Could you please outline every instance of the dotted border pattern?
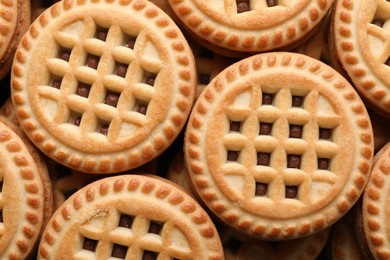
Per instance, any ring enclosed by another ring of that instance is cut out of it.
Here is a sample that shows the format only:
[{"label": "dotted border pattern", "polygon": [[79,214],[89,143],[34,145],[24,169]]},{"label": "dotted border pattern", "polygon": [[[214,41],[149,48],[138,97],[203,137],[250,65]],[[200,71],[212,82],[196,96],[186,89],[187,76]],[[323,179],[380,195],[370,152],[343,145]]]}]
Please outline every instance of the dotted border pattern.
[{"label": "dotted border pattern", "polygon": [[[166,149],[179,133],[184,126],[193,104],[194,99],[196,82],[195,63],[194,58],[186,40],[179,29],[170,17],[150,2],[145,0],[66,0],[57,3],[48,9],[36,20],[32,24],[29,30],[22,39],[15,56],[11,77],[11,92],[12,100],[19,121],[26,134],[41,151],[58,162],[76,170],[92,173],[106,173],[123,171],[134,168],[149,161]],[[108,4],[115,5],[119,8],[131,8],[150,21],[163,32],[174,53],[174,61],[177,68],[177,75],[173,76],[177,79],[176,97],[169,110],[167,118],[156,130],[135,149],[130,149],[126,151],[119,151],[115,154],[91,154],[83,154],[63,145],[60,141],[53,138],[40,124],[38,120],[31,111],[26,81],[29,57],[33,51],[37,40],[49,24],[60,18],[63,13],[72,11],[72,9],[89,4]]]},{"label": "dotted border pattern", "polygon": [[333,43],[336,47],[337,58],[347,72],[357,89],[362,95],[373,107],[389,114],[390,112],[390,81],[382,82],[375,76],[375,72],[370,69],[365,62],[360,52],[366,50],[359,50],[357,40],[359,27],[355,26],[356,22],[354,13],[358,7],[360,1],[344,0],[339,0],[335,6],[332,24],[334,29],[332,30],[334,41]]},{"label": "dotted border pattern", "polygon": [[15,33],[17,29],[17,25],[20,13],[20,7],[18,9],[19,1],[0,1],[0,11],[1,9],[0,15],[1,23],[0,30],[1,34],[0,41],[0,53],[2,57],[0,57],[0,62],[4,58],[3,55],[6,55],[8,47],[12,40]]},{"label": "dotted border pattern", "polygon": [[386,223],[389,217],[386,213],[388,206],[386,202],[390,186],[389,176],[390,170],[390,144],[388,144],[380,150],[375,157],[375,162],[365,190],[363,194],[362,210],[363,216],[363,225],[364,235],[368,246],[374,258],[383,259],[390,259],[390,240]]},{"label": "dotted border pattern", "polygon": [[180,214],[186,215],[193,225],[190,235],[195,236],[204,242],[202,251],[197,253],[204,255],[198,259],[223,260],[223,248],[217,231],[213,222],[201,206],[188,194],[164,179],[154,177],[139,175],[121,175],[102,179],[84,187],[78,191],[62,204],[57,210],[46,227],[41,240],[38,253],[38,257],[42,259],[55,259],[55,250],[61,241],[61,237],[72,223],[72,217],[81,212],[84,205],[92,203],[99,203],[104,196],[117,196],[121,194],[130,198],[134,194],[141,194],[144,198],[149,197],[154,200],[158,200],[164,207],[173,207]]},{"label": "dotted border pattern", "polygon": [[[373,133],[369,117],[364,105],[359,96],[347,80],[340,75],[332,68],[317,60],[300,54],[284,52],[257,54],[241,61],[224,70],[209,84],[196,102],[190,117],[185,136],[185,157],[190,176],[197,193],[209,208],[223,221],[234,228],[257,238],[271,240],[278,240],[302,237],[326,228],[347,212],[357,200],[365,188],[372,164],[373,156]],[[222,92],[237,80],[247,75],[277,68],[287,68],[299,74],[313,76],[319,78],[335,92],[344,99],[351,121],[354,126],[357,157],[348,181],[336,199],[321,211],[305,216],[300,219],[271,221],[249,213],[240,209],[236,204],[231,204],[219,190],[215,188],[215,183],[209,173],[204,152],[203,135],[207,128],[208,114],[212,112]]]},{"label": "dotted border pattern", "polygon": [[199,37],[212,44],[227,50],[246,52],[260,52],[267,51],[289,45],[302,38],[318,25],[328,12],[333,4],[333,0],[324,0],[310,1],[302,11],[284,23],[278,24],[273,27],[269,27],[263,30],[255,29],[233,27],[219,22],[206,14],[197,7],[196,1],[188,0],[167,0],[176,15],[185,25],[185,26]]},{"label": "dotted border pattern", "polygon": [[22,212],[19,212],[21,219],[24,215],[25,221],[19,224],[12,241],[6,241],[8,245],[1,256],[11,259],[24,259],[34,247],[38,240],[43,224],[44,206],[44,190],[39,172],[35,163],[27,148],[19,136],[15,133],[6,125],[2,122],[0,122],[0,146],[7,158],[2,158],[2,161],[7,161],[13,169],[17,169],[17,171],[12,170],[4,172],[6,173],[16,175],[14,178],[20,179],[21,186],[25,189],[18,191],[24,193],[24,200],[20,201],[24,206],[21,206]]}]

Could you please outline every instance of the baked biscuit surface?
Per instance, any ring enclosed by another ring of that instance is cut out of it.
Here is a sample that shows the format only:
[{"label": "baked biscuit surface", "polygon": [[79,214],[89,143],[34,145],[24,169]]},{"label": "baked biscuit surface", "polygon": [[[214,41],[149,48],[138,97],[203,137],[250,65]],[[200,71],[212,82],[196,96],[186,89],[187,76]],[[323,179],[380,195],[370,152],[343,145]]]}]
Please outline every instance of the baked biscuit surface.
[{"label": "baked biscuit surface", "polygon": [[331,0],[312,1],[308,0],[281,0],[277,1],[273,0],[257,0],[239,1],[229,0],[225,1],[219,0],[212,1],[200,0],[167,0],[178,18],[196,37],[225,50],[244,52],[260,52],[285,47],[305,37],[311,30],[317,26],[329,10],[334,1]]},{"label": "baked biscuit surface", "polygon": [[0,121],[0,221],[0,256],[4,259],[24,259],[32,252],[40,234],[44,219],[44,200],[45,192],[39,170],[33,158],[21,138],[4,123]]},{"label": "baked biscuit surface", "polygon": [[33,24],[19,46],[15,60],[12,78],[12,95],[16,111],[22,126],[28,136],[45,154],[65,165],[78,170],[98,173],[123,171],[140,165],[152,159],[169,145],[183,126],[193,102],[196,76],[192,53],[184,37],[170,18],[161,10],[147,1],[63,1],[54,5],[43,13]]},{"label": "baked biscuit surface", "polygon": [[65,259],[106,259],[113,257],[124,259],[223,259],[222,245],[215,227],[204,210],[199,206],[197,202],[179,188],[164,180],[138,175],[123,175],[103,179],[87,186],[76,193],[65,202],[55,213],[45,231],[39,250],[39,259],[57,259],[61,257]]},{"label": "baked biscuit surface", "polygon": [[347,81],[327,65],[303,55],[282,52],[257,55],[239,62],[226,69],[209,84],[196,102],[186,131],[185,154],[190,176],[197,192],[210,209],[226,223],[253,236],[268,239],[280,239],[301,237],[323,229],[332,224],[352,206],[364,189],[372,162],[373,147],[372,132],[368,115],[362,102],[357,94]]},{"label": "baked biscuit surface", "polygon": [[344,0],[338,1],[335,9],[332,27],[332,32],[334,39],[334,43],[337,54],[339,60],[363,98],[366,99],[373,108],[383,113],[388,117],[390,112],[390,102],[389,93],[390,83],[388,75],[390,70],[390,44],[389,16],[390,10],[390,2],[383,0],[377,0],[351,1]]}]

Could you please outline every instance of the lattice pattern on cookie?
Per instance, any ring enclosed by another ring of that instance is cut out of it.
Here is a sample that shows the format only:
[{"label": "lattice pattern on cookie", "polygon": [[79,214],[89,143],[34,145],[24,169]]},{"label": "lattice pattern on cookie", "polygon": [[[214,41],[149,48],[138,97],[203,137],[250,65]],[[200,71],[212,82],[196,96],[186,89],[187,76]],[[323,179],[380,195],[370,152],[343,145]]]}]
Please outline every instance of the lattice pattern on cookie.
[{"label": "lattice pattern on cookie", "polygon": [[[289,7],[295,1],[277,0],[227,0],[229,1],[225,1],[226,6],[225,8],[230,16],[231,15],[232,15],[241,13],[253,10],[263,10],[268,8],[277,6],[284,7]],[[229,10],[234,10],[237,12],[233,13],[229,13],[232,12]],[[237,6],[235,7],[237,8],[232,8],[233,5]]]},{"label": "lattice pattern on cookie", "polygon": [[385,6],[378,5],[375,13],[372,19],[371,24],[368,25],[367,30],[368,35],[371,42],[372,51],[376,54],[379,62],[390,66],[390,16],[386,15],[390,10],[390,4],[385,10],[384,8]]},{"label": "lattice pattern on cookie", "polygon": [[[338,153],[338,145],[333,142],[332,132],[340,124],[338,115],[324,115],[318,112],[315,104],[318,99],[318,92],[314,91],[298,95],[294,89],[272,89],[272,91],[262,91],[257,87],[253,87],[247,95],[252,97],[249,107],[244,106],[242,102],[234,102],[228,107],[227,117],[230,123],[224,138],[224,144],[226,151],[226,164],[237,163],[241,165],[234,167],[234,171],[229,167],[222,166],[223,171],[226,176],[238,175],[245,176],[249,172],[253,173],[253,178],[250,183],[246,183],[243,187],[252,187],[243,191],[245,197],[249,199],[254,196],[270,197],[273,201],[278,201],[284,198],[294,198],[306,203],[310,202],[310,192],[299,192],[301,185],[309,186],[316,182],[326,182],[332,185],[339,179],[332,171],[332,158]],[[283,182],[285,190],[277,190],[273,184]],[[252,194],[248,193],[248,189],[254,191]],[[289,102],[281,102],[281,100],[289,100]],[[322,127],[326,121],[327,127]],[[240,94],[236,99],[240,99]]]},{"label": "lattice pattern on cookie", "polygon": [[[145,36],[141,31],[134,35],[125,34],[119,26],[114,25],[109,28],[103,27],[91,18],[85,22],[85,29],[80,34],[80,39],[66,30],[56,33],[54,37],[58,47],[58,54],[49,60],[48,68],[51,74],[51,78],[47,86],[41,86],[40,95],[46,99],[53,100],[59,105],[52,118],[59,124],[68,123],[79,127],[81,132],[89,133],[94,132],[106,135],[115,140],[120,136],[120,128],[117,124],[127,124],[138,126],[148,121],[147,115],[148,107],[155,93],[154,84],[159,72],[155,68],[161,69],[162,61],[155,61],[159,64],[151,64],[142,60],[142,44],[145,40]],[[115,132],[109,127],[112,122],[116,123]],[[51,86],[54,90],[47,90]]]},{"label": "lattice pattern on cookie", "polygon": [[[87,225],[81,228],[80,234],[83,239],[83,248],[80,248],[80,255],[86,253],[94,258],[104,257],[105,258],[110,256],[122,259],[156,259],[159,254],[173,257],[173,259],[181,257],[179,255],[187,254],[190,249],[186,250],[170,247],[170,242],[167,240],[169,235],[165,233],[164,228],[165,224],[158,221],[154,221],[141,216],[133,216],[122,213],[112,214],[109,217],[105,218],[101,224],[101,229],[96,230],[96,224],[89,226]],[[102,244],[109,244],[111,247],[111,255],[106,256],[107,251]],[[76,258],[78,255],[76,252]]]}]

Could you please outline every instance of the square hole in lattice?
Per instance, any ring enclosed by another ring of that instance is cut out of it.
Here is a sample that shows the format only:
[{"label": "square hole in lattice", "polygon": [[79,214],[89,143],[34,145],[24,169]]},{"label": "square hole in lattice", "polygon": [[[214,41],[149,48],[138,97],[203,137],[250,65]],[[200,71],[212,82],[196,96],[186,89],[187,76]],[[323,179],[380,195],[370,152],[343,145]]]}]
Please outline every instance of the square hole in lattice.
[{"label": "square hole in lattice", "polygon": [[148,71],[146,71],[144,72],[143,81],[144,83],[150,85],[150,86],[154,86],[156,77],[158,76],[156,75],[158,74],[154,73]]},{"label": "square hole in lattice", "polygon": [[96,249],[98,241],[96,240],[85,237],[84,238],[83,245],[83,249],[94,252],[96,251]]},{"label": "square hole in lattice", "polygon": [[255,192],[255,196],[266,196],[268,189],[268,184],[266,183],[260,182],[256,182]]},{"label": "square hole in lattice", "polygon": [[131,48],[129,49],[134,49],[136,40],[137,38],[136,36],[128,35],[127,35],[124,40],[123,46],[124,45],[126,47]]},{"label": "square hole in lattice", "polygon": [[268,93],[264,92],[262,94],[262,105],[272,105],[274,101],[274,96],[276,95],[272,93]]},{"label": "square hole in lattice", "polygon": [[127,252],[128,248],[127,246],[122,245],[114,243],[113,246],[111,256],[114,257],[122,259],[125,259],[126,257]]},{"label": "square hole in lattice", "polygon": [[227,161],[232,161],[230,162],[238,161],[239,155],[240,155],[240,151],[238,151],[228,150],[227,153]]},{"label": "square hole in lattice", "polygon": [[241,130],[241,122],[239,121],[230,121],[229,130],[229,131],[234,132],[240,132]]},{"label": "square hole in lattice", "polygon": [[330,159],[328,158],[318,158],[318,169],[324,170],[328,170],[330,165]]},{"label": "square hole in lattice", "polygon": [[288,154],[287,157],[287,168],[295,168],[299,169],[301,166],[301,155],[293,154]]},{"label": "square hole in lattice", "polygon": [[260,121],[259,131],[259,135],[271,135],[272,131],[273,123],[261,122]]},{"label": "square hole in lattice", "polygon": [[303,130],[303,126],[301,125],[295,125],[291,124],[290,126],[289,124],[289,137],[292,138],[302,138]]},{"label": "square hole in lattice", "polygon": [[105,100],[104,98],[104,103],[111,106],[116,107],[118,103],[120,97],[120,93],[112,92],[114,91],[107,90],[106,93]]},{"label": "square hole in lattice", "polygon": [[109,131],[110,122],[109,122],[105,120],[98,120],[98,122],[96,128],[96,132],[107,136]]},{"label": "square hole in lattice", "polygon": [[99,60],[100,62],[100,57],[97,56],[92,54],[88,53],[85,61],[85,66],[89,67],[96,70],[98,68]]},{"label": "square hole in lattice", "polygon": [[390,66],[390,58],[389,56],[385,62],[385,65]]},{"label": "square hole in lattice", "polygon": [[141,114],[146,115],[148,107],[148,103],[145,101],[139,100],[137,99],[135,103],[134,110],[135,111]]},{"label": "square hole in lattice", "polygon": [[0,223],[3,223],[3,211],[1,208],[0,213]]},{"label": "square hole in lattice", "polygon": [[267,6],[269,7],[273,7],[278,5],[278,0],[266,0]]},{"label": "square hole in lattice", "polygon": [[237,13],[241,13],[246,12],[251,10],[250,8],[250,4],[249,0],[236,0],[237,9]]},{"label": "square hole in lattice", "polygon": [[304,96],[293,95],[292,97],[291,106],[294,107],[303,107],[304,100]]},{"label": "square hole in lattice", "polygon": [[53,75],[52,74],[51,79],[49,85],[54,88],[59,89],[61,88],[61,86],[63,78],[59,76]]},{"label": "square hole in lattice", "polygon": [[131,228],[134,220],[134,217],[126,214],[121,214],[120,217],[118,225],[120,227]]},{"label": "square hole in lattice", "polygon": [[163,226],[163,224],[159,222],[154,221],[150,221],[150,223],[148,233],[160,234]]},{"label": "square hole in lattice", "polygon": [[375,18],[370,22],[373,24],[379,27],[383,27],[385,23],[385,20],[377,17]]},{"label": "square hole in lattice", "polygon": [[58,58],[67,62],[69,62],[70,57],[71,53],[71,49],[61,47],[58,52],[58,54],[57,58]]},{"label": "square hole in lattice", "polygon": [[298,191],[299,187],[295,185],[286,185],[285,188],[285,198],[287,198],[294,199],[298,197]]},{"label": "square hole in lattice", "polygon": [[271,154],[269,153],[261,152],[257,152],[257,165],[268,166],[270,165]]},{"label": "square hole in lattice", "polygon": [[80,126],[80,125],[82,118],[82,114],[78,112],[72,111],[72,109],[69,113],[69,116],[67,122],[76,126]]},{"label": "square hole in lattice", "polygon": [[91,85],[86,83],[79,82],[79,83],[76,90],[76,94],[83,97],[88,98],[89,96],[90,91],[91,89]]},{"label": "square hole in lattice", "polygon": [[129,65],[127,64],[116,62],[114,72],[115,75],[125,78],[125,77],[127,73],[128,67]]},{"label": "square hole in lattice", "polygon": [[144,250],[142,258],[142,260],[153,260],[157,259],[158,255],[158,253],[152,251]]},{"label": "square hole in lattice", "polygon": [[331,140],[332,136],[332,131],[333,133],[332,129],[326,128],[321,128],[320,126],[319,131],[319,139],[326,140]]},{"label": "square hole in lattice", "polygon": [[0,192],[2,192],[3,186],[3,181],[0,181]]},{"label": "square hole in lattice", "polygon": [[102,41],[106,41],[108,33],[108,28],[100,27],[102,26],[97,26],[95,33],[94,38],[98,39]]},{"label": "square hole in lattice", "polygon": [[202,84],[205,85],[209,84],[211,79],[211,75],[206,73],[200,73],[198,76],[198,84]]}]

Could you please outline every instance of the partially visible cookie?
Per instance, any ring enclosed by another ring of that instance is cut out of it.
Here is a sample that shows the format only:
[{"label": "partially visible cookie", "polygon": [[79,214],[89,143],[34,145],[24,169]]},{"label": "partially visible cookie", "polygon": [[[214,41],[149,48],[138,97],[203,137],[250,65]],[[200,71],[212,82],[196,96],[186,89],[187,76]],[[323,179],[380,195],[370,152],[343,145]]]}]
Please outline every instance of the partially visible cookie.
[{"label": "partially visible cookie", "polygon": [[52,159],[70,168],[80,171],[92,173],[109,173],[125,171],[142,165],[161,154],[175,139],[184,126],[193,103],[196,83],[196,72],[193,54],[181,31],[167,14],[147,0],[127,1],[116,0],[110,1],[80,1],[73,0],[58,2],[46,10],[31,26],[18,48],[13,67],[11,93],[13,103],[22,128],[37,147]]},{"label": "partially visible cookie", "polygon": [[334,48],[336,52],[338,60],[345,71],[364,100],[366,100],[370,107],[390,117],[390,80],[388,76],[390,71],[390,44],[389,24],[390,2],[385,0],[365,0],[359,1],[341,0],[336,3],[331,30]]},{"label": "partially visible cookie", "polygon": [[33,156],[23,140],[8,126],[0,120],[0,188],[0,233],[1,237],[0,244],[0,257],[3,259],[25,259],[32,253],[39,239],[47,215],[44,211],[49,210],[46,198],[47,192],[41,173],[41,165],[36,162],[37,157]]},{"label": "partially visible cookie", "polygon": [[12,1],[1,1],[0,4],[0,71],[0,80],[4,78],[9,72],[14,58],[14,54],[17,47],[22,37],[27,30],[31,22],[31,10],[30,1],[22,0]]},{"label": "partially visible cookie", "polygon": [[230,56],[238,56],[243,54],[247,54],[267,51],[289,47],[300,42],[308,37],[316,29],[328,12],[333,3],[333,0],[310,1],[311,0],[284,1],[266,0],[268,1],[236,0],[226,1],[218,0],[214,1],[200,0],[168,0],[171,7],[178,20],[189,33],[202,44],[215,51]]},{"label": "partially visible cookie", "polygon": [[185,158],[192,183],[197,193],[211,211],[227,224],[234,228],[251,236],[268,240],[280,240],[304,237],[329,227],[344,215],[355,203],[365,188],[372,164],[373,154],[373,134],[369,116],[362,101],[357,93],[347,80],[326,64],[304,55],[284,52],[273,52],[256,55],[242,60],[227,68],[212,80],[197,100],[190,116],[185,135]]},{"label": "partially visible cookie", "polygon": [[60,257],[66,259],[106,259],[113,257],[124,259],[223,259],[223,252],[221,242],[215,226],[206,213],[193,198],[179,188],[163,179],[137,175],[123,175],[107,178],[94,182],[75,193],[56,211],[45,231],[40,244],[39,259],[56,259]]},{"label": "partially visible cookie", "polygon": [[375,157],[375,162],[366,188],[363,195],[360,224],[363,229],[365,244],[372,256],[376,259],[390,259],[390,233],[388,227],[388,223],[390,219],[390,215],[388,203],[390,196],[390,180],[389,176],[390,172],[390,143],[388,143],[379,151]]}]

